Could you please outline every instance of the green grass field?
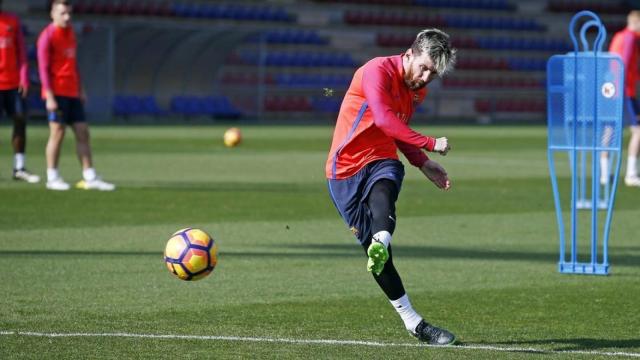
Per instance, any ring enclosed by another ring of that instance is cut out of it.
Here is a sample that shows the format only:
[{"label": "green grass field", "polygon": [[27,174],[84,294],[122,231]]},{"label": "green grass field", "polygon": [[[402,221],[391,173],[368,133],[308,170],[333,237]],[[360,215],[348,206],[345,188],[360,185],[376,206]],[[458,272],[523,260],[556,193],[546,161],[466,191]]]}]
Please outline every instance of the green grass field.
[{"label": "green grass field", "polygon": [[[448,169],[454,186],[449,192],[440,192],[410,165],[398,203],[398,227],[394,237],[394,258],[415,308],[430,321],[456,332],[462,345],[450,348],[418,347],[365,268],[366,258],[335,210],[328,195],[323,170],[332,131],[331,127],[243,127],[244,144],[231,150],[222,146],[223,127],[93,127],[92,132],[96,167],[104,178],[120,186],[115,193],[74,190],[62,194],[10,180],[9,127],[0,127],[0,267],[4,270],[0,286],[0,359],[267,358],[377,358],[498,359],[549,358],[570,359],[640,357],[640,242],[639,238],[640,190],[621,186],[614,216],[610,249],[611,277],[559,275],[556,270],[558,238],[546,158],[546,133],[544,127],[436,127],[419,129],[431,134],[448,136],[454,148],[447,157],[433,156]],[[220,263],[210,278],[197,282],[182,282],[168,274],[161,255],[171,232],[187,226],[201,227],[211,233],[220,245]],[[29,129],[28,166],[43,176],[46,128],[34,126]],[[71,135],[67,137],[60,170],[70,183],[81,178]],[[128,335],[177,335],[173,337],[136,337]],[[332,343],[306,340],[338,340]],[[55,337],[50,334],[77,334]],[[122,336],[96,336],[118,333]]]}]

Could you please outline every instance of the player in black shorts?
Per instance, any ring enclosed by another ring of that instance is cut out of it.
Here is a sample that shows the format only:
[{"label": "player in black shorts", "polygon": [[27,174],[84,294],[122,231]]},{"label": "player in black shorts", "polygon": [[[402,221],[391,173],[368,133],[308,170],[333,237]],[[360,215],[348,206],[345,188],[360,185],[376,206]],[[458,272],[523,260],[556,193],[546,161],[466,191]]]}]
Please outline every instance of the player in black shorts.
[{"label": "player in black shorts", "polygon": [[0,49],[0,116],[5,115],[13,120],[12,144],[14,149],[14,160],[13,179],[34,183],[40,182],[39,176],[33,174],[25,169],[26,121],[27,115],[25,101],[29,86],[28,73],[28,67],[24,42],[24,38],[20,21],[16,15],[2,11],[2,1],[0,0],[0,41],[2,45]]}]

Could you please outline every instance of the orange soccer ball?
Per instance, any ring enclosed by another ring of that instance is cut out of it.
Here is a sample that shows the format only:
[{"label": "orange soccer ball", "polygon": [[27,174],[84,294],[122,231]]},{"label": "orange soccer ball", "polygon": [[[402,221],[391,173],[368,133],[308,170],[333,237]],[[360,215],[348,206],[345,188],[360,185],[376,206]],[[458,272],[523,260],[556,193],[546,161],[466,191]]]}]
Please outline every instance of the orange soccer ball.
[{"label": "orange soccer ball", "polygon": [[241,143],[242,139],[242,135],[239,129],[234,127],[229,129],[224,133],[224,142],[225,146],[230,147],[234,147]]},{"label": "orange soccer ball", "polygon": [[213,270],[217,263],[217,245],[211,236],[199,229],[187,228],[178,231],[174,233],[167,243],[165,250],[164,257],[166,265],[170,272],[181,280],[190,281],[199,280],[209,275]]}]

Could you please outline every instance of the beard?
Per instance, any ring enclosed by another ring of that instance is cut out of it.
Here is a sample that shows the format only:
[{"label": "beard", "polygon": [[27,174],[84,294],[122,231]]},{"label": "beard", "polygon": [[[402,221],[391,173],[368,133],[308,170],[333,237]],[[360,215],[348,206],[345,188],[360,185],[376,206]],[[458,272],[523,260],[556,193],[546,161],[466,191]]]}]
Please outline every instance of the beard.
[{"label": "beard", "polygon": [[410,90],[415,91],[419,90],[423,88],[427,85],[426,82],[425,82],[421,80],[415,80],[405,79],[405,83]]},{"label": "beard", "polygon": [[414,76],[413,71],[409,71],[406,75],[405,73],[404,81],[406,85],[410,90],[415,91],[419,90],[425,87],[427,83],[420,79],[414,79]]}]

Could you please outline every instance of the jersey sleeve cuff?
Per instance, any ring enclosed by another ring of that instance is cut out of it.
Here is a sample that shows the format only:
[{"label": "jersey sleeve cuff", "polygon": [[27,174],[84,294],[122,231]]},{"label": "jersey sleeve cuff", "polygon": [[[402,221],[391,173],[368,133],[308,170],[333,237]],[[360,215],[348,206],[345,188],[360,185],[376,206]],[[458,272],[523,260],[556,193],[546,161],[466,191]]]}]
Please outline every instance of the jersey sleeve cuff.
[{"label": "jersey sleeve cuff", "polygon": [[428,151],[432,152],[434,150],[436,143],[436,139],[432,137],[426,137],[426,144],[422,147]]}]

